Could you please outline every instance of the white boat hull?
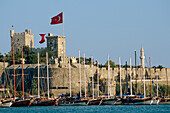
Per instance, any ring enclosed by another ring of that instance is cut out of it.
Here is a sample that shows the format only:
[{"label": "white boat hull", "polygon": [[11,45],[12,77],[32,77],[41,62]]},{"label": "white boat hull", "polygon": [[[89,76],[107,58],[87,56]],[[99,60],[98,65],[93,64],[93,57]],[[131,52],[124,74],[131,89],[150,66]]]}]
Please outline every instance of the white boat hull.
[{"label": "white boat hull", "polygon": [[152,98],[151,100],[140,102],[133,103],[136,105],[151,105],[153,102]]},{"label": "white boat hull", "polygon": [[152,106],[153,105],[158,105],[160,103],[160,99],[158,98],[154,99],[153,100]]},{"label": "white boat hull", "polygon": [[0,102],[0,107],[11,107],[12,103],[13,102],[8,102],[4,103]]}]

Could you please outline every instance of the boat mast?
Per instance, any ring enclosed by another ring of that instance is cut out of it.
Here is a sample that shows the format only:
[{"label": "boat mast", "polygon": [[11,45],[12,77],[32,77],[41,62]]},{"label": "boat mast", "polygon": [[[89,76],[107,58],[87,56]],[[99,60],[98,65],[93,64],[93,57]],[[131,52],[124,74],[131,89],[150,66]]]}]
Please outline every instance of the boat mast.
[{"label": "boat mast", "polygon": [[132,77],[131,66],[132,68],[131,63],[131,56],[130,58],[130,95],[132,95]]},{"label": "boat mast", "polygon": [[157,88],[157,98],[158,96],[158,73],[156,71],[156,76]]},{"label": "boat mast", "polygon": [[[145,69],[143,64],[143,75],[144,87],[144,97],[146,97],[145,88]],[[145,64],[145,63],[144,62],[144,64]]]},{"label": "boat mast", "polygon": [[137,93],[137,64],[136,53],[136,49],[135,51],[135,69],[136,81],[136,95]]},{"label": "boat mast", "polygon": [[93,101],[94,99],[94,83],[93,70],[93,56],[91,56],[91,61],[92,73],[92,88],[93,92],[92,90]]},{"label": "boat mast", "polygon": [[108,56],[108,100],[110,97],[110,69],[109,58],[109,54]]},{"label": "boat mast", "polygon": [[84,84],[85,94],[85,98],[86,96],[86,78],[85,65],[85,52],[84,54]]},{"label": "boat mast", "polygon": [[39,67],[39,51],[38,53],[38,98],[40,98],[40,89],[39,76],[40,72]]},{"label": "boat mast", "polygon": [[129,90],[128,78],[127,75],[128,77],[127,68],[127,60],[125,63],[125,68],[126,76],[125,74],[126,79],[125,77],[126,81],[125,94],[130,91]]},{"label": "boat mast", "polygon": [[99,64],[96,60],[97,66],[97,82],[98,88],[97,86],[98,94],[98,98],[99,96]]},{"label": "boat mast", "polygon": [[47,68],[47,79],[48,91],[48,100],[49,98],[49,76],[48,63],[48,52],[46,52],[46,56]]},{"label": "boat mast", "polygon": [[150,83],[151,93],[150,94],[152,98],[152,82],[151,69],[151,60],[149,56],[149,64],[150,76]]},{"label": "boat mast", "polygon": [[166,69],[166,73],[167,85],[167,96],[169,96],[169,92],[168,83],[168,78],[167,71],[167,67]]},{"label": "boat mast", "polygon": [[14,100],[16,96],[16,90],[15,77],[15,65],[14,52],[14,46],[13,49],[13,65],[14,77]]},{"label": "boat mast", "polygon": [[82,96],[81,93],[81,71],[80,58],[80,49],[79,52],[79,75],[80,79],[79,77],[80,81],[80,98]]},{"label": "boat mast", "polygon": [[22,47],[22,81],[23,93],[23,99],[24,97],[24,75],[23,62],[23,45]]},{"label": "boat mast", "polygon": [[70,88],[70,98],[72,96],[71,89],[71,71],[70,60],[70,56],[69,59],[69,76]]},{"label": "boat mast", "polygon": [[119,55],[119,68],[120,80],[120,96],[122,99],[122,92],[121,79],[121,60]]}]

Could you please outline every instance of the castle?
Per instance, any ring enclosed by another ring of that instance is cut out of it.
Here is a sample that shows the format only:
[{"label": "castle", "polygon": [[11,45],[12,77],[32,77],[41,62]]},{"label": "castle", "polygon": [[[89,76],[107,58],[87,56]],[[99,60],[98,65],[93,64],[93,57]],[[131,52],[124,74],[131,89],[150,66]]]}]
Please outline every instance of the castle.
[{"label": "castle", "polygon": [[[50,59],[51,64],[49,64],[50,87],[50,91],[56,96],[67,93],[69,93],[69,73],[68,62],[69,58],[67,56],[66,58],[65,36],[53,36],[50,32],[47,37],[46,35],[47,41],[47,49],[55,53],[55,56],[51,58]],[[21,49],[22,44],[31,48],[34,48],[34,36],[31,32],[31,30],[27,30],[26,29],[24,33],[14,33],[14,29],[10,31],[11,35],[11,48],[14,47],[16,51],[22,50]],[[71,57],[72,62],[71,65],[71,76],[72,82],[71,80],[73,94],[74,93],[79,93],[80,82],[79,77],[79,65],[77,62],[76,57]],[[104,67],[99,68],[100,80],[104,81],[103,82],[102,84],[97,84],[95,83],[95,94],[97,94],[97,88],[96,86],[99,85],[100,87],[100,92],[103,93],[107,94],[108,82],[107,83],[108,73],[108,69],[105,67]],[[167,76],[166,77],[167,74],[169,79],[170,77],[170,69],[164,69],[166,68],[160,69],[156,69],[152,68],[151,71],[152,78],[155,80],[156,76],[156,71],[159,77],[158,83],[161,84],[166,84]],[[87,65],[87,63],[84,67],[82,63],[81,66],[81,81],[83,81],[85,75],[87,79],[86,84],[87,87],[88,85],[92,83],[92,74],[91,65]],[[142,80],[143,76],[142,72],[142,68],[137,68],[137,72],[135,73],[136,68],[132,68],[132,81],[135,85],[136,81],[138,84],[137,88],[141,91],[141,85],[143,81]],[[116,81],[119,75],[119,69],[120,68],[116,67],[115,68],[110,70],[111,86],[111,95],[115,95],[116,91]],[[31,76],[36,82],[37,72],[38,74],[37,69],[38,69],[37,64],[24,64],[24,73]],[[145,67],[146,81],[147,87],[150,83],[150,75],[149,70],[150,69],[146,68],[144,62],[145,57],[144,54],[144,50],[142,46],[141,51],[141,67]],[[130,69],[128,68],[123,68],[121,69],[123,84],[123,88],[126,88],[126,82],[127,76],[129,76]],[[40,70],[41,68],[40,75],[41,77],[45,76],[46,78],[47,74],[46,64],[40,64]],[[11,65],[12,66],[6,67],[6,73],[11,74],[13,73],[13,66]],[[21,73],[21,64],[17,64],[19,65],[15,65],[16,73]],[[97,68],[95,64],[93,70],[95,76],[97,72]],[[40,80],[41,84],[46,84],[45,80]],[[82,87],[82,91],[84,91],[84,83],[82,83],[81,86]],[[84,75],[84,71],[85,69],[86,74]],[[41,86],[42,89],[46,86]],[[136,77],[137,74],[137,79]],[[170,79],[169,82],[170,84]]]},{"label": "castle", "polygon": [[21,47],[24,46],[28,46],[30,48],[34,48],[34,34],[30,32],[32,31],[28,29],[26,29],[25,32],[19,33],[14,33],[14,30],[10,30],[11,44],[11,50],[12,52],[14,46],[14,51],[16,54],[17,51],[21,51]]}]

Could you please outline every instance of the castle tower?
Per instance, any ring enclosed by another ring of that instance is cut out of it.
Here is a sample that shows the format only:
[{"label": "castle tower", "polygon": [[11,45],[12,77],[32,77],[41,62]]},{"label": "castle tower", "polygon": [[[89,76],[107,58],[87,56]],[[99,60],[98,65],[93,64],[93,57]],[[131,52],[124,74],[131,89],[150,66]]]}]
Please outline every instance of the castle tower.
[{"label": "castle tower", "polygon": [[145,59],[143,45],[141,48],[141,52],[140,50],[141,54],[140,58],[141,60],[141,67],[144,67],[144,61]]},{"label": "castle tower", "polygon": [[47,41],[47,49],[53,52],[57,58],[63,58],[63,54],[65,59],[66,54],[65,41],[65,36],[53,36],[50,32],[47,37],[46,35]]},{"label": "castle tower", "polygon": [[10,30],[11,44],[11,52],[13,47],[14,47],[14,51],[16,54],[17,51],[21,51],[22,46],[28,46],[30,48],[34,48],[34,34],[30,32],[32,31],[28,29],[26,29],[25,32],[19,33],[14,33],[14,30]]}]

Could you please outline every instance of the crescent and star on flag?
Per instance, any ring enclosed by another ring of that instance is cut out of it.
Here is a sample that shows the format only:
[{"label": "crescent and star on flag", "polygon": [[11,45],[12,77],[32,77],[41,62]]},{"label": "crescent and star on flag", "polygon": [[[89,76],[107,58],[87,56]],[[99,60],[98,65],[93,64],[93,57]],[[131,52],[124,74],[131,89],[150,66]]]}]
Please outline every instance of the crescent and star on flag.
[{"label": "crescent and star on flag", "polygon": [[[58,15],[51,18],[51,23],[49,24],[53,25],[63,23],[63,12],[59,13]],[[39,34],[41,37],[41,41],[38,42],[41,44],[45,42],[45,37],[44,39],[45,34]]]}]

